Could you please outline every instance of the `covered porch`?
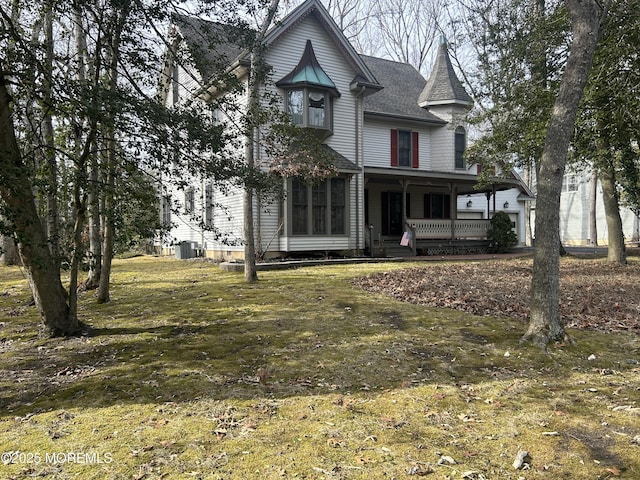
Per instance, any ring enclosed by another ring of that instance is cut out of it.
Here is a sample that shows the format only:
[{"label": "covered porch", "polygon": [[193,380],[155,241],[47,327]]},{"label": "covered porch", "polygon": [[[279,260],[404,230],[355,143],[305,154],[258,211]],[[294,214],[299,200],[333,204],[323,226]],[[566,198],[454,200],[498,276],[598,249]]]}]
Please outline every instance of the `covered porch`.
[{"label": "covered porch", "polygon": [[[365,167],[365,215],[367,250],[374,254],[391,256],[414,255],[434,255],[464,253],[482,253],[489,247],[487,232],[492,214],[503,206],[496,204],[496,192],[516,187],[523,188],[523,182],[516,176],[505,178],[494,178],[482,188],[477,187],[477,175],[465,172],[437,172],[392,168]],[[488,216],[480,214],[478,218],[469,218],[469,211],[458,212],[458,197],[472,195],[477,196],[481,192],[486,199]]]}]

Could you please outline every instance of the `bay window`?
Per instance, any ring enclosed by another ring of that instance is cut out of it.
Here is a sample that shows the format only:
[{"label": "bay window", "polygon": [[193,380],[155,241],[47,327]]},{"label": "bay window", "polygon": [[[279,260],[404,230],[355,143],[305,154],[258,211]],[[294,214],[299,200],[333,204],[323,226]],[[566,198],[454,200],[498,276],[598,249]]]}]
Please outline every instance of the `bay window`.
[{"label": "bay window", "polygon": [[287,106],[287,110],[290,116],[292,123],[299,126],[326,129],[331,129],[330,99],[331,97],[325,92],[304,88],[300,89],[289,90],[286,92]]},{"label": "bay window", "polygon": [[345,177],[335,177],[310,186],[299,179],[295,178],[291,180],[290,213],[291,222],[290,231],[292,235],[341,235],[346,233],[347,212],[346,197],[347,183]]}]

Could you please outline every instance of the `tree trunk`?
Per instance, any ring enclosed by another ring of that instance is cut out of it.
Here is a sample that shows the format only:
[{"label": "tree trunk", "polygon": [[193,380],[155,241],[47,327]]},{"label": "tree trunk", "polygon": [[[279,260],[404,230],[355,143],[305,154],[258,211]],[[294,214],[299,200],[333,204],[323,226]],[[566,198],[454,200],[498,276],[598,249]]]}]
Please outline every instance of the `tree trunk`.
[{"label": "tree trunk", "polygon": [[612,263],[626,264],[626,254],[624,236],[620,214],[618,195],[616,185],[615,172],[610,162],[606,162],[600,171],[600,177],[603,193],[603,201],[608,231],[608,261]]},{"label": "tree trunk", "polygon": [[[529,246],[533,246],[533,232],[531,218],[531,214],[532,210],[530,200],[525,203],[525,245]],[[525,166],[523,179],[526,185],[531,188],[532,184],[532,166],[529,164]]]},{"label": "tree trunk", "polygon": [[244,240],[244,278],[249,283],[255,283],[258,279],[257,274],[255,248],[254,219],[253,211],[254,207],[254,192],[253,183],[251,180],[252,171],[255,167],[255,143],[256,127],[254,118],[259,115],[256,111],[259,107],[259,84],[256,73],[258,69],[257,63],[259,62],[258,54],[254,52],[251,56],[251,64],[248,94],[247,131],[246,136],[245,159],[249,173],[249,178],[245,186],[243,201],[244,216],[243,220]]},{"label": "tree trunk", "polygon": [[81,174],[79,171],[75,179],[74,190],[73,194],[74,198],[74,215],[75,219],[73,233],[73,250],[70,263],[69,274],[70,278],[69,283],[69,307],[71,315],[77,316],[78,276],[79,270],[79,266],[85,253],[82,240],[82,234],[86,219],[86,198],[83,198],[81,184]]},{"label": "tree trunk", "polygon": [[[89,238],[89,248],[90,252],[88,276],[81,288],[88,290],[96,289],[99,284],[102,256],[102,247],[100,235],[99,181],[99,170],[97,149],[92,141],[90,153],[88,180],[88,210],[89,220],[88,224]],[[74,3],[73,8],[73,22],[77,67],[77,78],[81,85],[87,85],[87,52],[86,33],[80,4]],[[79,123],[74,127],[79,131],[83,131],[79,120],[75,120]]]},{"label": "tree trunk", "polygon": [[92,152],[91,162],[89,176],[90,185],[88,198],[89,220],[89,245],[90,255],[88,276],[84,283],[84,288],[88,290],[96,289],[99,285],[102,265],[102,242],[100,224],[100,200],[97,186],[99,178],[97,156],[97,152]]},{"label": "tree trunk", "polygon": [[[106,157],[105,168],[107,177],[106,181],[104,207],[103,213],[104,219],[104,239],[102,251],[102,264],[97,295],[98,303],[105,303],[110,301],[110,276],[114,252],[115,224],[114,218],[115,210],[115,195],[117,152],[115,121],[116,112],[109,112],[104,120],[106,141]],[[112,41],[109,45],[108,70],[109,89],[115,92],[117,88],[121,35],[127,17],[131,9],[131,5],[125,5],[120,12],[113,11],[114,28]]]},{"label": "tree trunk", "polygon": [[594,165],[590,183],[590,199],[589,222],[589,244],[592,246],[598,246],[597,217],[597,189],[598,179],[597,170]]},{"label": "tree trunk", "polygon": [[47,1],[44,23],[46,53],[45,58],[43,84],[43,120],[42,131],[45,148],[44,156],[48,179],[46,195],[47,215],[47,232],[51,252],[58,268],[61,264],[60,251],[58,197],[58,170],[54,139],[54,134],[52,112],[52,81],[54,54],[53,19],[52,4]]},{"label": "tree trunk", "polygon": [[[106,303],[110,301],[110,278],[114,249],[114,231],[113,210],[114,206],[113,202],[115,183],[115,179],[113,159],[107,160],[107,181],[103,215],[104,217],[104,224],[101,273],[99,281],[97,296],[98,303]],[[115,154],[115,145],[108,151],[107,155],[111,157],[112,153]]]},{"label": "tree trunk", "polygon": [[[249,76],[248,95],[245,158],[250,177],[255,166],[256,130],[258,126],[260,114],[259,109],[259,87],[264,80],[266,71],[262,65],[263,39],[277,12],[280,0],[271,0],[268,12],[253,46]],[[258,280],[256,266],[256,256],[254,226],[254,201],[254,190],[253,183],[250,178],[245,186],[243,203],[244,213],[244,278],[249,283],[254,283]]]},{"label": "tree trunk", "polygon": [[254,283],[258,281],[256,265],[255,245],[254,226],[253,203],[253,188],[250,186],[246,186],[245,189],[243,202],[244,214],[244,278],[249,283]]},{"label": "tree trunk", "polygon": [[544,349],[551,340],[564,340],[566,336],[560,316],[559,271],[560,240],[559,227],[559,211],[561,190],[568,149],[573,132],[577,110],[588,76],[597,42],[600,24],[605,12],[595,0],[565,0],[571,19],[573,37],[569,55],[547,129],[542,157],[539,163],[539,174],[537,180],[536,227],[536,237],[531,292],[531,311],[528,329],[522,338],[521,342],[531,341]]},{"label": "tree trunk", "polygon": [[48,335],[71,335],[77,333],[79,329],[77,318],[70,316],[66,293],[60,278],[60,272],[49,249],[48,239],[36,209],[35,198],[32,191],[29,176],[29,170],[24,163],[20,152],[15,133],[10,106],[10,97],[6,87],[6,82],[3,68],[0,63],[0,197],[5,205],[7,220],[18,240],[18,248],[35,301],[41,317],[44,332]]},{"label": "tree trunk", "polygon": [[0,259],[3,265],[8,266],[12,266],[21,265],[21,262],[18,250],[13,237],[9,235],[0,235],[1,242],[0,243]]}]

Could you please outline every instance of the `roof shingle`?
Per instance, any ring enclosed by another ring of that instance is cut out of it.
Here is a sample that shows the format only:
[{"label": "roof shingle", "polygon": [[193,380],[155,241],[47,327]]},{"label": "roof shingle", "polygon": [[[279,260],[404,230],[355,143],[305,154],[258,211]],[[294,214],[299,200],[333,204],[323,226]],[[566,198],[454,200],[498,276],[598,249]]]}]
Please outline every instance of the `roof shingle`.
[{"label": "roof shingle", "polygon": [[375,115],[401,117],[412,120],[442,124],[446,122],[418,105],[418,99],[427,82],[416,69],[409,64],[368,56],[360,55],[384,89],[364,98],[364,108],[366,113]]},{"label": "roof shingle", "polygon": [[448,53],[446,42],[442,41],[437,54],[433,69],[425,86],[418,98],[418,104],[423,107],[432,105],[457,103],[470,106],[473,101],[456,75]]}]

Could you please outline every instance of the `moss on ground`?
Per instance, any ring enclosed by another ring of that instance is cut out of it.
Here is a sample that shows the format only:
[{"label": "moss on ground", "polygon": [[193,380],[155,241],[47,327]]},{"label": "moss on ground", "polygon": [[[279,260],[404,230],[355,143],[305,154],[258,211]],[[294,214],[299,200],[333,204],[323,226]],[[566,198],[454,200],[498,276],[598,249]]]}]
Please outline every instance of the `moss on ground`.
[{"label": "moss on ground", "polygon": [[[261,273],[258,285],[247,285],[240,274],[223,272],[210,263],[138,257],[114,262],[112,303],[97,306],[91,292],[81,294],[81,316],[94,329],[89,336],[71,339],[38,339],[38,316],[33,307],[24,307],[30,293],[19,269],[0,267],[0,440],[4,463],[0,468],[2,479],[27,477],[117,479],[194,478],[221,479],[340,478],[345,479],[402,478],[416,476],[445,479],[569,479],[640,478],[640,376],[637,335],[571,331],[576,345],[554,345],[546,355],[534,347],[517,345],[525,325],[517,321],[407,304],[353,287],[351,278],[369,273],[406,268],[407,264],[330,266]],[[527,470],[514,470],[513,463],[520,449],[528,451]]]}]

